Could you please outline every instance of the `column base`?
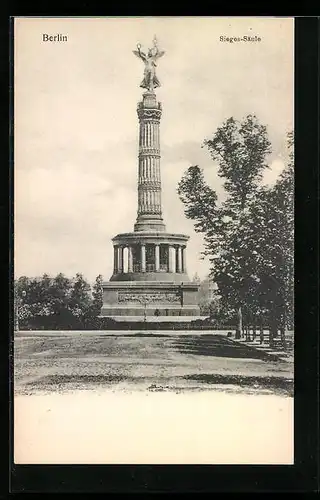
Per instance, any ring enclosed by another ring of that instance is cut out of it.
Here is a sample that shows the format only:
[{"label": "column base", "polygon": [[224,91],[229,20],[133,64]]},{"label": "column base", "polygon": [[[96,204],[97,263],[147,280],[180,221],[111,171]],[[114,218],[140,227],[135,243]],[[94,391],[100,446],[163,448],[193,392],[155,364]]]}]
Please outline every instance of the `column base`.
[{"label": "column base", "polygon": [[151,272],[113,273],[110,279],[110,282],[116,282],[114,281],[123,282],[139,282],[141,281],[156,282],[162,283],[160,282],[185,283],[190,283],[190,278],[186,273],[164,272]]},{"label": "column base", "polygon": [[142,215],[144,216],[138,216],[136,223],[134,225],[134,231],[136,232],[147,231],[164,232],[166,231],[166,227],[164,223],[162,218],[150,216]]}]

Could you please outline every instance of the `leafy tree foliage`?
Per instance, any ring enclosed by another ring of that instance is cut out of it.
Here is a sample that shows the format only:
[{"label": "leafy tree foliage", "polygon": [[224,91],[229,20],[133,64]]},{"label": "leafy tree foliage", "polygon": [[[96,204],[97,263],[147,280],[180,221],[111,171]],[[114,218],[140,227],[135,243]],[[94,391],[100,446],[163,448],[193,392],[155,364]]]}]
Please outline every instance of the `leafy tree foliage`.
[{"label": "leafy tree foliage", "polygon": [[219,306],[219,299],[214,288],[214,284],[210,278],[206,278],[200,282],[198,294],[198,298],[200,310],[201,315],[208,316],[212,316],[216,314],[218,310]]},{"label": "leafy tree foliage", "polygon": [[56,328],[81,328],[97,317],[100,313],[102,305],[102,275],[97,277],[91,294],[91,287],[82,274],[78,273],[74,278],[69,278],[61,273],[54,277],[44,274],[42,277],[30,278],[23,276],[16,280],[14,285],[15,297],[15,324],[17,329],[25,327]]},{"label": "leafy tree foliage", "polygon": [[211,140],[205,140],[204,143],[208,148],[212,158],[219,163],[219,167],[218,172],[220,177],[224,179],[224,189],[229,195],[228,206],[244,210],[248,197],[252,194],[262,178],[263,172],[267,165],[265,162],[267,154],[271,152],[271,144],[268,139],[266,126],[260,124],[255,115],[249,115],[241,122],[230,117],[222,126],[218,128],[214,136]]},{"label": "leafy tree foliage", "polygon": [[81,273],[77,273],[73,281],[73,285],[71,290],[70,297],[69,306],[74,316],[79,318],[83,318],[89,310],[91,300],[90,296],[90,292],[91,288],[88,282],[86,281]]},{"label": "leafy tree foliage", "polygon": [[266,127],[260,124],[255,116],[249,114],[241,123],[231,117],[217,130],[212,139],[203,141],[213,159],[218,165],[218,175],[223,179],[223,186],[227,196],[223,202],[219,202],[216,192],[206,184],[202,170],[197,166],[190,167],[184,175],[178,186],[178,193],[185,208],[185,216],[194,221],[195,231],[203,233],[205,246],[203,254],[209,257],[211,271],[210,276],[217,285],[220,298],[219,304],[220,309],[238,315],[239,323],[237,335],[241,334],[241,323],[253,325],[254,329],[267,318],[274,334],[279,325],[283,329],[292,315],[293,303],[293,185],[294,173],[293,150],[293,133],[288,135],[289,162],[274,186],[267,187],[260,184],[267,166],[266,159],[271,150]]},{"label": "leafy tree foliage", "polygon": [[93,315],[98,316],[100,313],[103,303],[103,287],[102,289],[103,280],[102,275],[98,275],[93,286],[92,296],[93,298],[92,303],[92,307]]}]

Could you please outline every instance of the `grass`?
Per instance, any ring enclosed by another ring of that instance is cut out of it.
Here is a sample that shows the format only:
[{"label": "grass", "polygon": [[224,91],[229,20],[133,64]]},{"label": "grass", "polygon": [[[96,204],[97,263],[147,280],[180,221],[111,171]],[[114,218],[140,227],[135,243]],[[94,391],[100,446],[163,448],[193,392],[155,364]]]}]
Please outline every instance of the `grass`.
[{"label": "grass", "polygon": [[213,388],[230,385],[240,388],[254,388],[258,391],[265,389],[275,392],[285,392],[288,396],[293,394],[293,364],[279,360],[275,357],[248,346],[236,344],[230,339],[221,335],[198,335],[154,336],[150,335],[110,336],[95,334],[74,336],[70,331],[63,335],[42,337],[40,333],[34,337],[19,335],[15,338],[14,349],[14,384],[16,393],[47,391],[62,391],[77,388],[94,388],[104,386],[118,388],[132,388],[169,387],[180,388],[209,387]]}]

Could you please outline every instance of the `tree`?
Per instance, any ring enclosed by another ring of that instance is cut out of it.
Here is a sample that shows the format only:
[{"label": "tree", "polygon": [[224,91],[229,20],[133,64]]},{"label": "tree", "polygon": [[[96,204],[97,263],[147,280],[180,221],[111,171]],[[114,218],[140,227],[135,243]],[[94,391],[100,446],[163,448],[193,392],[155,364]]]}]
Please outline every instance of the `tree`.
[{"label": "tree", "polygon": [[28,302],[28,298],[30,289],[30,285],[31,281],[28,277],[23,276],[18,279],[14,281],[14,327],[15,331],[19,330],[22,325],[23,328],[25,323],[32,315],[30,305]]},{"label": "tree", "polygon": [[270,144],[267,137],[266,128],[258,123],[255,117],[250,116],[241,124],[230,119],[219,129],[212,140],[205,141],[214,160],[218,162],[218,173],[224,180],[224,186],[227,196],[226,200],[219,204],[215,192],[205,183],[202,171],[197,167],[190,167],[179,184],[178,193],[185,206],[185,215],[195,221],[195,230],[204,233],[205,250],[204,254],[208,255],[211,266],[211,276],[218,286],[220,314],[231,317],[237,312],[239,323],[236,336],[240,336],[242,322],[247,336],[251,325],[255,337],[257,325],[263,338],[263,326],[267,320],[270,327],[270,335],[271,343],[279,328],[284,342],[285,336],[285,329],[293,320],[293,283],[294,186],[293,132],[288,135],[289,161],[274,186],[269,187],[261,185],[262,172],[267,166],[264,159],[270,151]]},{"label": "tree", "polygon": [[91,287],[79,272],[74,279],[67,278],[64,274],[60,273],[56,276],[52,277],[45,273],[42,277],[28,278],[24,276],[15,281],[14,295],[15,297],[15,328],[20,329],[19,320],[23,327],[26,326],[46,328],[80,328],[87,317],[96,316],[100,313],[102,302],[102,277],[98,275],[91,298]]},{"label": "tree", "polygon": [[283,258],[283,270],[282,268],[283,284],[282,289],[284,300],[284,308],[281,327],[282,335],[284,335],[283,329],[293,326],[294,306],[294,141],[293,132],[288,133],[288,139],[289,161],[287,166],[281,174],[275,188],[280,206],[280,214],[279,223],[280,227],[278,232],[281,238],[281,243]]},{"label": "tree", "polygon": [[53,308],[51,292],[52,288],[52,279],[49,275],[45,273],[40,280],[40,309],[38,313],[41,316],[49,316],[53,314]]},{"label": "tree", "polygon": [[269,167],[265,162],[267,154],[271,153],[271,144],[267,135],[267,130],[265,126],[260,124],[255,115],[248,115],[241,123],[233,118],[229,118],[222,126],[217,129],[213,139],[205,140],[204,143],[208,148],[213,160],[217,161],[219,165],[218,172],[219,176],[224,179],[224,189],[229,194],[228,203],[229,207],[244,209],[249,196],[254,192],[262,178],[264,169]]},{"label": "tree", "polygon": [[92,312],[93,316],[98,317],[96,316],[100,315],[103,304],[103,279],[102,275],[98,275],[95,280],[95,282],[93,286],[92,297]]},{"label": "tree", "polygon": [[52,306],[52,311],[54,315],[59,316],[59,315],[64,316],[65,312],[70,310],[70,305],[72,286],[72,280],[65,276],[63,273],[59,273],[58,275],[53,278],[51,286],[50,295]]},{"label": "tree", "polygon": [[240,337],[243,314],[248,318],[254,305],[251,300],[256,283],[256,260],[250,248],[250,241],[253,242],[252,235],[248,235],[248,222],[252,214],[250,206],[258,191],[264,171],[267,167],[266,158],[271,151],[271,145],[268,138],[266,127],[260,124],[255,116],[249,115],[242,122],[238,122],[232,118],[226,121],[224,125],[218,129],[213,139],[204,141],[213,159],[218,162],[219,166],[218,174],[224,179],[224,188],[228,196],[222,207],[220,216],[225,224],[221,224],[222,233],[225,249],[223,262],[215,262],[218,267],[217,276],[220,283],[220,289],[224,288],[224,294],[237,310],[239,319],[237,337]]},{"label": "tree", "polygon": [[223,186],[227,196],[226,200],[218,206],[217,195],[206,183],[202,172],[198,166],[190,167],[178,185],[178,193],[185,206],[185,215],[194,221],[196,231],[204,233],[205,253],[209,258],[211,269],[211,278],[217,283],[223,306],[227,306],[238,312],[239,320],[236,336],[241,336],[242,309],[253,305],[249,299],[256,282],[255,270],[256,266],[256,261],[247,244],[249,238],[247,221],[250,216],[250,206],[257,192],[264,171],[267,167],[266,158],[271,151],[271,145],[268,138],[266,127],[260,124],[254,115],[249,115],[241,122],[230,117],[222,126],[218,128],[212,139],[205,140],[204,144],[210,152],[212,159],[218,163],[218,174],[223,180]]},{"label": "tree", "polygon": [[25,302],[30,306],[31,316],[49,316],[53,314],[52,301],[51,291],[52,285],[52,278],[47,274],[45,274],[41,277],[33,278],[29,280],[29,285],[26,291],[26,295]]},{"label": "tree", "polygon": [[212,280],[208,277],[201,281],[199,280],[200,284],[198,292],[198,301],[201,315],[211,316],[216,315],[218,308],[218,302],[219,302],[218,298],[214,292]]},{"label": "tree", "polygon": [[261,292],[259,297],[261,306],[269,311],[271,342],[276,335],[279,327],[283,344],[285,340],[285,330],[293,321],[294,273],[294,166],[293,143],[293,134],[291,131],[288,135],[288,143],[289,161],[272,188],[261,190],[260,200],[256,203],[255,212],[261,211],[263,215],[259,218],[262,222],[259,227],[255,224],[256,231],[264,243],[259,247]]},{"label": "tree", "polygon": [[14,283],[15,287],[15,293],[16,293],[18,297],[22,297],[23,292],[25,292],[29,289],[30,283],[30,278],[29,278],[25,276],[22,276],[17,279],[16,279]]},{"label": "tree", "polygon": [[217,215],[216,210],[217,195],[205,182],[203,173],[198,166],[191,166],[179,182],[178,189],[178,193],[181,200],[184,205],[184,211],[187,218],[194,221],[195,229],[196,232],[203,232],[206,238],[209,229]]},{"label": "tree", "polygon": [[74,316],[82,320],[88,312],[91,304],[90,291],[91,289],[89,283],[86,281],[81,273],[77,273],[75,278],[73,281],[73,285],[71,289],[69,305],[70,309]]}]

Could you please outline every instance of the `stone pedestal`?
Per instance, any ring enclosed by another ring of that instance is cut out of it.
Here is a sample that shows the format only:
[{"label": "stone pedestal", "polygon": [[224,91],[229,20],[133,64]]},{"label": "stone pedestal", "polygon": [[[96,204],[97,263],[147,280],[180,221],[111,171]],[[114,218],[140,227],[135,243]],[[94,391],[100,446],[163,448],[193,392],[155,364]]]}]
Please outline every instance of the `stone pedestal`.
[{"label": "stone pedestal", "polygon": [[199,308],[194,299],[198,291],[198,285],[195,283],[175,283],[154,281],[144,282],[131,281],[133,282],[110,282],[104,284],[104,304],[101,313],[104,316],[115,318],[137,316],[141,319],[144,317],[157,316],[160,320],[164,317],[170,319],[170,316],[180,316],[183,321],[187,318],[194,318],[199,316]]}]

